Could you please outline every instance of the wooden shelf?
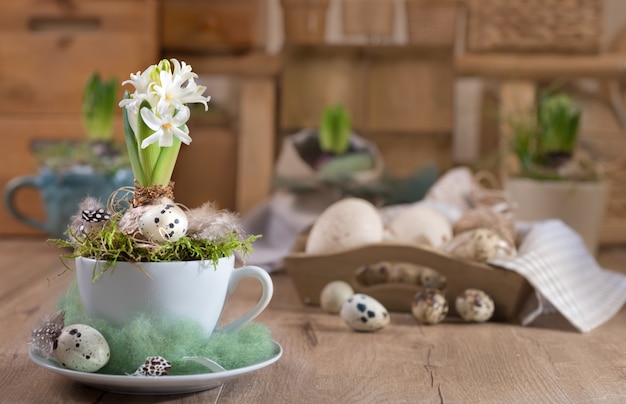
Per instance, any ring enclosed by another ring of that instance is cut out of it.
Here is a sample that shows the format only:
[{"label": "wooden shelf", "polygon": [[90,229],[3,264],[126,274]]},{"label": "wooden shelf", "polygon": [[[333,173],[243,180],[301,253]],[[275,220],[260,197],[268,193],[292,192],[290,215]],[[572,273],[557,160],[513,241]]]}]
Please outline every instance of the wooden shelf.
[{"label": "wooden shelf", "polygon": [[564,78],[581,78],[585,77],[618,79],[626,77],[626,55],[622,54],[578,55],[532,54],[463,54],[455,57],[455,65],[458,76],[476,76],[494,78],[501,78],[530,79],[534,80]]},{"label": "wooden shelf", "polygon": [[434,45],[400,44],[326,44],[284,44],[283,53],[290,54],[298,54],[302,53],[309,54],[338,54],[343,55],[360,54],[389,56],[400,55],[405,55],[431,57],[441,56],[450,57],[453,53],[451,47]]},{"label": "wooden shelf", "polygon": [[[230,75],[254,77],[274,77],[278,75],[282,68],[282,57],[273,55],[262,52],[252,52],[248,54],[238,55],[220,55],[184,54],[185,61],[193,67],[194,71],[198,72],[204,75]],[[175,56],[166,54],[164,57],[170,58]]]}]

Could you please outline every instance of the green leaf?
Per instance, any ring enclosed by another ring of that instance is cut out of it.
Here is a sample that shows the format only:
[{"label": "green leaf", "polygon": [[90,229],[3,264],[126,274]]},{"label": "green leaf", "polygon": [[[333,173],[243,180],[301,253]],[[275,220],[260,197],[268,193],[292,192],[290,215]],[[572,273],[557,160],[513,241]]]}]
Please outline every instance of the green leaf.
[{"label": "green leaf", "polygon": [[545,96],[540,100],[538,112],[538,119],[543,133],[540,142],[540,148],[542,153],[559,152],[571,153],[576,143],[579,129],[579,124],[581,112],[574,104],[571,98],[563,94]]},{"label": "green leaf", "polygon": [[113,125],[116,103],[117,80],[113,77],[107,82],[102,81],[98,73],[91,75],[84,89],[82,107],[82,120],[87,136],[90,140],[109,141],[113,139]]},{"label": "green leaf", "polygon": [[332,107],[328,107],[324,110],[320,124],[319,133],[320,148],[324,151],[330,152],[334,154],[344,154],[348,149],[350,144],[351,126],[351,119],[349,114],[342,104]]},{"label": "green leaf", "polygon": [[[127,148],[133,174],[138,183],[143,186],[147,186],[147,179],[141,165],[138,152],[138,146],[135,135],[130,125],[128,115],[126,108],[123,108],[122,112],[125,137],[125,141]],[[125,90],[124,99],[130,98],[129,92]]]},{"label": "green leaf", "polygon": [[178,138],[174,137],[172,147],[163,147],[153,170],[151,183],[166,186],[168,185],[171,179],[181,145],[181,142]]},{"label": "green leaf", "polygon": [[[137,141],[139,160],[145,176],[149,180],[152,178],[154,169],[161,152],[161,148],[156,141],[145,148],[141,148],[141,143],[154,132],[147,126],[143,120],[139,112],[138,117],[137,131],[138,131]],[[140,111],[144,108],[151,108],[150,104],[144,100],[140,106],[139,111]],[[153,185],[150,182],[146,185]]]}]

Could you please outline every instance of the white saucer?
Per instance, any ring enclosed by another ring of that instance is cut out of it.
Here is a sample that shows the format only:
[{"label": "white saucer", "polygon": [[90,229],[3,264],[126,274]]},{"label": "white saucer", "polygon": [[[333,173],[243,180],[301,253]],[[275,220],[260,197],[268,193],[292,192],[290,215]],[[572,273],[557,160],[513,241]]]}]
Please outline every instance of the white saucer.
[{"label": "white saucer", "polygon": [[188,375],[158,377],[110,375],[80,372],[63,368],[54,362],[43,358],[29,350],[29,356],[37,365],[76,381],[104,391],[126,394],[147,395],[181,394],[202,391],[217,387],[227,381],[256,371],[274,363],[282,356],[283,350],[278,342],[272,341],[274,346],[274,356],[267,360],[256,364],[241,368],[223,371],[223,372]]}]

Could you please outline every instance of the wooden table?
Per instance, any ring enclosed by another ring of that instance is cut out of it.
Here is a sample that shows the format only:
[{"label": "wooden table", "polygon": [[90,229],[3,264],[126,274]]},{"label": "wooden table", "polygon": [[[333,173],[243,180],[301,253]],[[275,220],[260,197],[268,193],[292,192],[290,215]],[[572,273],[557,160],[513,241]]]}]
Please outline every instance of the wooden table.
[{"label": "wooden table", "polygon": [[[0,350],[0,403],[66,402],[115,403],[125,402],[244,403],[395,403],[404,402],[541,403],[545,402],[626,403],[626,308],[598,329],[586,334],[577,333],[559,316],[546,316],[532,327],[496,323],[466,324],[453,320],[434,326],[421,326],[407,313],[392,313],[389,327],[373,334],[351,332],[338,317],[323,312],[317,307],[304,306],[299,300],[288,276],[283,273],[273,274],[275,295],[269,307],[258,320],[272,328],[273,338],[284,347],[284,355],[277,363],[214,389],[194,394],[158,397],[118,395],[99,391],[74,382],[39,367],[30,361],[27,353],[30,331],[43,316],[52,312],[57,297],[64,292],[73,278],[73,273],[64,273],[58,258],[59,250],[46,245],[43,240],[26,240],[0,239]],[[257,297],[257,284],[243,281],[225,314],[226,318],[248,308]],[[626,272],[626,248],[602,249],[599,259],[603,266]]]}]

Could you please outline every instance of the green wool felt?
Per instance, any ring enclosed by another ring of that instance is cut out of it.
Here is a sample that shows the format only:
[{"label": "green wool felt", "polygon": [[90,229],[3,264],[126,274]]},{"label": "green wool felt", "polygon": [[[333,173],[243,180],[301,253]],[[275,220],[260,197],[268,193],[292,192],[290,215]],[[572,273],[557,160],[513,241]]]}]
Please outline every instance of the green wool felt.
[{"label": "green wool felt", "polygon": [[86,324],[98,330],[108,342],[111,352],[111,357],[107,365],[97,373],[119,375],[132,374],[150,356],[161,356],[173,364],[168,375],[186,375],[211,372],[204,366],[182,358],[186,356],[197,356],[209,358],[226,369],[235,369],[255,364],[271,358],[275,353],[269,328],[259,323],[253,323],[232,332],[214,333],[210,338],[206,337],[200,325],[193,320],[170,320],[140,313],[132,322],[120,327],[101,319],[89,318],[84,311],[75,281],[66,294],[60,297],[57,303],[57,310],[65,310],[65,324]]}]

